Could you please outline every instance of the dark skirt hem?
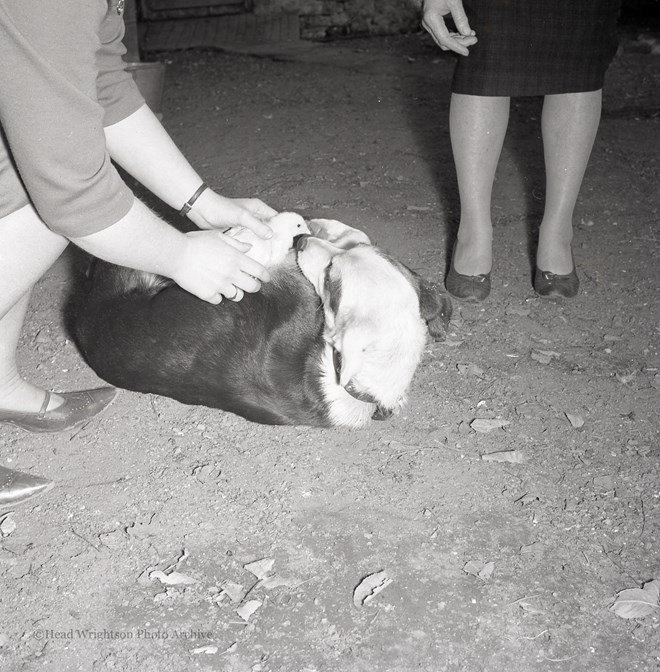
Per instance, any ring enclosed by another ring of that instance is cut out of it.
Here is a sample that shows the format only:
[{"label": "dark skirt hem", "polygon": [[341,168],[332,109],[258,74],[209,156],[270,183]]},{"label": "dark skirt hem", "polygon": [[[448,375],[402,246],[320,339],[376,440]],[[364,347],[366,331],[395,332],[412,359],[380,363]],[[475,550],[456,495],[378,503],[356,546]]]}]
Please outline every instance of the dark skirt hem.
[{"label": "dark skirt hem", "polygon": [[616,0],[487,0],[464,0],[465,11],[478,39],[467,57],[459,56],[452,84],[452,92],[480,96],[531,96],[594,91],[602,88],[606,71],[617,51],[617,20],[621,2]]}]

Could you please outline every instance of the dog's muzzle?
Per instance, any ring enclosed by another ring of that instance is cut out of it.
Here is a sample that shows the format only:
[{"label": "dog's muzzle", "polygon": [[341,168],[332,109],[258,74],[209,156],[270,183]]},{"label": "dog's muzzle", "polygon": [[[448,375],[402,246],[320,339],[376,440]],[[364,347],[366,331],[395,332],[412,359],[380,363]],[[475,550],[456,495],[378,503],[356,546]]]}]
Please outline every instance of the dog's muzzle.
[{"label": "dog's muzzle", "polygon": [[[344,388],[349,395],[356,399],[365,403],[375,404],[377,407],[372,416],[372,420],[385,420],[392,416],[393,410],[382,406],[375,397],[367,392],[358,389],[352,379]],[[338,382],[339,381],[341,370],[341,355],[338,351],[333,349],[333,362]]]},{"label": "dog's muzzle", "polygon": [[378,400],[370,394],[359,389],[354,385],[353,381],[349,381],[349,383],[343,388],[353,397],[359,400],[367,403],[378,404]]},{"label": "dog's muzzle", "polygon": [[393,410],[385,407],[379,404],[377,399],[373,395],[356,389],[353,385],[351,380],[344,388],[351,396],[363,402],[374,404],[376,404],[376,409],[372,415],[372,419],[377,421],[389,419],[393,414]]}]

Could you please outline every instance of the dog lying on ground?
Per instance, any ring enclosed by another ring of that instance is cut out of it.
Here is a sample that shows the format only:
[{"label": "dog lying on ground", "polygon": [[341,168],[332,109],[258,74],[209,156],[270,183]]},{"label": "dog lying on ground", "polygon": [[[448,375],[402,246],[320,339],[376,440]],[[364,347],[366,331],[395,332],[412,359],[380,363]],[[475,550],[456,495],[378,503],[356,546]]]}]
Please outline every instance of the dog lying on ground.
[{"label": "dog lying on ground", "polygon": [[[374,419],[384,419],[400,408],[424,349],[428,331],[436,340],[444,339],[451,314],[450,299],[429,286],[418,275],[372,246],[366,234],[333,220],[311,220],[309,228],[298,214],[282,213],[269,222],[274,230],[273,250],[264,251],[273,278],[254,294],[246,294],[240,302],[214,305],[199,300],[169,280],[100,262],[76,326],[76,338],[88,363],[101,378],[118,387],[171,397],[181,402],[219,408],[265,424],[359,427]],[[237,232],[238,239],[254,234]]]}]

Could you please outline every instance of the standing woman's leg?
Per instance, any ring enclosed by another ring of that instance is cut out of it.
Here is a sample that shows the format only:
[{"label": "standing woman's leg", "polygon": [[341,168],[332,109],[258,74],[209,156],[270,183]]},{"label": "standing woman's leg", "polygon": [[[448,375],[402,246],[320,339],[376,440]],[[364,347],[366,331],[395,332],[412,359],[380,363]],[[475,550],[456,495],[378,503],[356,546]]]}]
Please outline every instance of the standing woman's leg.
[{"label": "standing woman's leg", "polygon": [[508,124],[510,99],[506,97],[476,96],[454,93],[451,98],[450,113],[450,134],[458,182],[461,210],[457,241],[453,262],[455,270],[461,275],[474,275],[490,273],[492,263],[492,248],[491,196],[494,178]]},{"label": "standing woman's leg", "polygon": [[546,192],[544,216],[540,227],[536,262],[537,268],[556,274],[570,274],[573,268],[571,245],[573,234],[572,221],[573,213],[599,124],[601,111],[602,90],[588,92],[552,95],[545,96],[542,117],[542,127],[546,172]]},{"label": "standing woman's leg", "polygon": [[[20,375],[16,361],[16,350],[32,287],[60,255],[68,243],[66,239],[48,229],[29,204],[0,220],[0,410],[30,412],[38,412],[44,400],[45,391],[24,380]],[[62,403],[62,398],[53,394],[48,408],[51,409]]]}]

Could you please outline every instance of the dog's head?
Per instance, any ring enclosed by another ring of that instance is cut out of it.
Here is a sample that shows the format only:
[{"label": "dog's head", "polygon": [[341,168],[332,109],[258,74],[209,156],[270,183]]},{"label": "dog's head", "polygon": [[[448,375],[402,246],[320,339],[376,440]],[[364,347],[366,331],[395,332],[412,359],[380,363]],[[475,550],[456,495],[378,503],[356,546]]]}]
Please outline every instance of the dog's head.
[{"label": "dog's head", "polygon": [[406,392],[424,350],[428,330],[435,338],[443,338],[451,313],[451,305],[446,297],[442,297],[413,272],[373,247],[364,233],[334,220],[312,220],[309,224],[312,235],[300,238],[297,245],[298,266],[321,298],[325,315],[325,339],[332,345],[338,384],[356,399],[376,405],[375,419],[387,417],[404,403]]}]

